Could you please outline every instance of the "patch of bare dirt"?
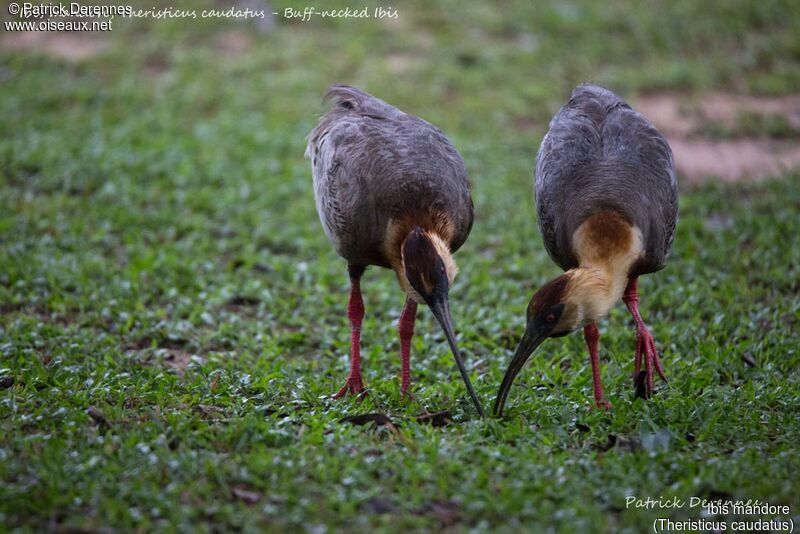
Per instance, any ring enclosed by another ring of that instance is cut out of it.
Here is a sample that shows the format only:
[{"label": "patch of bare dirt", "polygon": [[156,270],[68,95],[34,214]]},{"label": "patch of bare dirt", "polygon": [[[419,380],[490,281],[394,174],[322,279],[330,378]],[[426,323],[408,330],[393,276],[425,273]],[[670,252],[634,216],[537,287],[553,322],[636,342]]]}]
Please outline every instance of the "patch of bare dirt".
[{"label": "patch of bare dirt", "polygon": [[240,500],[249,505],[253,505],[258,503],[262,499],[263,495],[259,492],[248,489],[242,486],[235,486],[231,488],[232,496],[236,499]]},{"label": "patch of bare dirt", "polygon": [[792,126],[800,127],[800,95],[788,95],[780,97],[756,97],[744,95],[736,95],[720,93],[713,93],[702,99],[700,103],[700,109],[702,116],[709,120],[724,121],[722,122],[733,121],[740,112],[750,112],[768,115],[771,114],[784,116]]},{"label": "patch of bare dirt", "polygon": [[736,181],[746,179],[758,179],[782,174],[793,169],[800,168],[800,148],[797,144],[764,139],[744,139],[724,140],[669,138],[669,142],[673,150],[679,178],[684,177],[693,183],[706,178],[717,178],[726,181]]},{"label": "patch of bare dirt", "polygon": [[770,98],[720,93],[713,93],[698,99],[683,95],[666,93],[644,96],[631,100],[632,106],[656,125],[666,136],[673,150],[679,179],[695,182],[710,178],[732,181],[747,179],[759,179],[800,168],[800,144],[790,141],[771,139],[767,137],[739,137],[728,139],[713,138],[704,134],[705,126],[716,123],[734,127],[737,120],[744,113],[767,116],[776,115],[783,117],[792,127],[800,128],[800,95]]},{"label": "patch of bare dirt", "polygon": [[91,58],[103,51],[106,46],[106,39],[87,32],[64,32],[31,31],[27,32],[5,32],[0,41],[3,48],[14,50],[25,50],[72,61],[79,61]]},{"label": "patch of bare dirt", "polygon": [[164,352],[163,361],[164,365],[174,370],[177,374],[182,375],[189,366],[193,358],[193,354],[179,349],[158,349]]},{"label": "patch of bare dirt", "polygon": [[630,103],[633,108],[647,118],[658,127],[661,132],[669,137],[676,136],[689,136],[696,128],[695,120],[690,116],[686,107],[682,107],[681,97],[673,94],[654,94],[642,98],[632,99]]}]

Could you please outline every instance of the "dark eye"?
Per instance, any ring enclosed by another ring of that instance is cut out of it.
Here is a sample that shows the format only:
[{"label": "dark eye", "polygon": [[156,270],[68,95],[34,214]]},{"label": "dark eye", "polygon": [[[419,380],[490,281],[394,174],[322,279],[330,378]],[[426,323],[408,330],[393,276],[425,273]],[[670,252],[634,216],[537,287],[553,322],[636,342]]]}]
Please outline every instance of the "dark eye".
[{"label": "dark eye", "polygon": [[545,318],[546,322],[550,323],[554,322],[556,318],[554,313],[550,312]]}]

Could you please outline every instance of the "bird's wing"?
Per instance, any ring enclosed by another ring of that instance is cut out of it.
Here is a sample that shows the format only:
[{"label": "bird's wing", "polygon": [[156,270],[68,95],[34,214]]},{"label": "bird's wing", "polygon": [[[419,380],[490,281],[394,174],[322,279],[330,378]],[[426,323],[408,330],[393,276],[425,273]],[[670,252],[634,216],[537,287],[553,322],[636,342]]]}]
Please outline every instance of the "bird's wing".
[{"label": "bird's wing", "polygon": [[623,199],[629,216],[644,233],[645,256],[634,268],[634,274],[644,274],[659,270],[664,267],[674,239],[678,210],[677,179],[672,151],[666,139],[651,122],[622,102],[622,106],[614,108],[608,115],[602,126],[603,156],[605,161],[618,162],[617,167],[632,170],[621,183],[623,188],[619,196]]},{"label": "bird's wing", "polygon": [[604,118],[591,110],[584,111],[583,106],[576,105],[574,98],[551,119],[548,131],[542,141],[537,157],[535,168],[534,187],[538,221],[545,246],[552,259],[565,270],[577,266],[577,261],[571,249],[571,229],[566,223],[572,211],[566,201],[571,194],[569,188],[573,178],[579,174],[582,168],[590,165],[600,144],[600,131],[597,123]]},{"label": "bird's wing", "polygon": [[392,171],[385,174],[386,181],[382,185],[383,190],[398,200],[397,204],[414,208],[422,219],[428,222],[422,225],[436,231],[447,240],[452,252],[457,251],[467,239],[473,225],[474,209],[466,166],[463,159],[455,147],[441,129],[418,117],[406,115],[407,120],[402,123],[403,134],[399,133],[395,136],[403,140],[397,145],[402,149]]},{"label": "bird's wing", "polygon": [[306,155],[311,158],[315,200],[318,214],[326,235],[339,254],[352,263],[361,262],[351,250],[355,236],[361,233],[352,225],[362,223],[369,236],[369,226],[375,226],[374,213],[369,207],[373,203],[369,183],[363,174],[368,169],[362,164],[364,152],[364,139],[360,117],[334,108],[323,116],[318,126],[310,133]]}]

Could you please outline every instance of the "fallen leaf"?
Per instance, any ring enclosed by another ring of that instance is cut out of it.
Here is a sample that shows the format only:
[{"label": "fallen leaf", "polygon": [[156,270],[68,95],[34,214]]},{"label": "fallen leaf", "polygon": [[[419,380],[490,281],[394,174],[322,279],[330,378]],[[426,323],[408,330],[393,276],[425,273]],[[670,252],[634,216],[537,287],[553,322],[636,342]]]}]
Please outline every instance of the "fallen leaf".
[{"label": "fallen leaf", "polygon": [[452,423],[452,418],[450,412],[447,410],[433,413],[427,413],[417,417],[417,422],[425,424],[430,424],[435,427],[443,427]]},{"label": "fallen leaf", "polygon": [[592,449],[602,452],[606,452],[615,447],[621,450],[630,451],[640,450],[641,446],[637,439],[611,433],[608,436],[606,442],[602,444],[596,443],[591,446]]},{"label": "fallen leaf", "polygon": [[417,515],[423,515],[432,516],[438,520],[442,526],[452,526],[460,520],[460,508],[457,502],[449,501],[444,501],[440,500],[428,503],[417,509],[413,513]]},{"label": "fallen leaf", "polygon": [[247,296],[237,295],[232,297],[227,301],[226,305],[231,306],[255,306],[260,303],[260,299],[255,297]]},{"label": "fallen leaf", "polygon": [[215,420],[224,418],[224,409],[217,406],[200,404],[194,406],[192,410],[199,414],[204,418]]},{"label": "fallen leaf", "polygon": [[6,375],[1,377],[0,378],[0,390],[3,390],[11,387],[14,383],[14,378],[11,376]]},{"label": "fallen leaf", "polygon": [[378,514],[393,513],[399,510],[398,507],[392,500],[380,497],[374,497],[362,503],[361,507],[367,514]]},{"label": "fallen leaf", "polygon": [[234,497],[248,504],[255,504],[259,502],[262,496],[260,493],[253,491],[240,487],[233,487],[231,491]]},{"label": "fallen leaf", "polygon": [[90,416],[97,426],[104,428],[109,428],[112,427],[102,412],[97,408],[91,405],[87,410],[87,414]]},{"label": "fallen leaf", "polygon": [[377,427],[386,426],[393,431],[397,431],[397,427],[388,416],[380,413],[369,413],[367,414],[362,414],[343,417],[340,422],[353,424],[354,425],[360,426],[372,423]]},{"label": "fallen leaf", "polygon": [[614,434],[609,434],[605,443],[601,444],[593,444],[592,448],[601,452],[606,452],[611,449],[616,445],[617,441],[617,436]]}]

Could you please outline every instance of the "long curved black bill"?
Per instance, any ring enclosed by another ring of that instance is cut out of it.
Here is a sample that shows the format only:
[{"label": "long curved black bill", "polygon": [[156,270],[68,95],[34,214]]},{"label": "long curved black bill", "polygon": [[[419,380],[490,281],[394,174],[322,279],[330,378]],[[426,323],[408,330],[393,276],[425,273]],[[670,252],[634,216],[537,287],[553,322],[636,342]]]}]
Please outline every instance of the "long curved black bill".
[{"label": "long curved black bill", "polygon": [[545,338],[545,336],[530,334],[527,329],[517,348],[503,379],[497,395],[493,410],[494,416],[501,416],[510,388],[519,372],[524,366],[531,355],[542,342]]},{"label": "long curved black bill", "polygon": [[459,350],[455,340],[455,336],[449,307],[448,299],[446,297],[429,302],[429,306],[443,329],[470,397],[481,417],[485,416],[484,411],[476,395],[465,367]]}]

